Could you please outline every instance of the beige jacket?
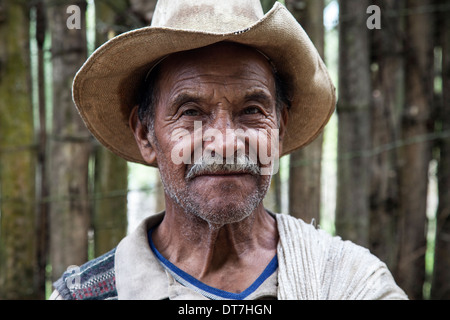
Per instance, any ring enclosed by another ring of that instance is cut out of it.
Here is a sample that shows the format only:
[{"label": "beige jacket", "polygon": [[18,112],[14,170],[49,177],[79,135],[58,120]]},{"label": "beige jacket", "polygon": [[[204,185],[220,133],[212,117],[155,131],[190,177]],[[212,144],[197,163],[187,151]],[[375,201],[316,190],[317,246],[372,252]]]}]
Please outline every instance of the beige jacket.
[{"label": "beige jacket", "polygon": [[[324,300],[348,300],[407,299],[406,295],[396,284],[386,265],[364,248],[329,234],[289,215],[275,214],[280,239],[277,250],[279,270],[264,282],[248,299],[271,298],[305,300],[309,299]],[[147,236],[148,229],[158,224],[164,218],[162,213],[144,220],[135,231],[121,241],[115,253],[115,270],[118,299],[200,299],[205,298],[176,282],[170,274],[161,266],[149,247]],[[56,290],[52,295],[51,299],[61,298]]]}]

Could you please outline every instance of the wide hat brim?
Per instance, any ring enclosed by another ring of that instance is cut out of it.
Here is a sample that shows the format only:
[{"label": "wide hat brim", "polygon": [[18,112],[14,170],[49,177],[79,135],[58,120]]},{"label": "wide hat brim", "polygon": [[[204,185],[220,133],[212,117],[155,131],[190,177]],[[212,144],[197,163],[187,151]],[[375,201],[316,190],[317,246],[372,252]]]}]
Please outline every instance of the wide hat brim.
[{"label": "wide hat brim", "polygon": [[105,43],[92,54],[76,75],[73,85],[73,99],[83,120],[96,139],[113,152],[126,160],[156,167],[156,163],[147,163],[142,157],[129,124],[129,116],[132,109],[137,103],[138,91],[149,69],[161,58],[172,53],[204,47],[218,42],[229,41],[243,44],[257,49],[270,58],[283,79],[287,81],[292,92],[288,123],[282,145],[282,156],[308,144],[318,136],[334,111],[336,102],[335,89],[327,70],[315,47],[301,26],[283,5],[276,3],[272,9],[258,21],[244,29],[222,34],[191,31],[162,27],[146,27],[122,34]]}]

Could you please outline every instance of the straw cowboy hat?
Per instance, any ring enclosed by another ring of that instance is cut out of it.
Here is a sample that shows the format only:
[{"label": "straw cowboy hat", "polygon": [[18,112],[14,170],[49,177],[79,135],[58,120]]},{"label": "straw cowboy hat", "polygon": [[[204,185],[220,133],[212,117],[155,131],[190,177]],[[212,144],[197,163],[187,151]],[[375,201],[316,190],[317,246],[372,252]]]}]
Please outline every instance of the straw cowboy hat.
[{"label": "straw cowboy hat", "polygon": [[318,136],[334,111],[336,100],[334,87],[325,66],[316,49],[303,29],[286,8],[278,2],[264,15],[259,0],[159,0],[156,6],[151,26],[138,29],[122,34],[108,41],[94,52],[78,72],[73,82],[73,98],[82,118],[91,132],[99,141],[113,152],[129,161],[145,164],[128,123],[131,110],[137,103],[137,91],[151,67],[162,58],[172,53],[194,49],[225,41],[240,43],[255,48],[268,57],[291,89],[291,106],[287,128],[283,143],[282,156],[309,143]]}]

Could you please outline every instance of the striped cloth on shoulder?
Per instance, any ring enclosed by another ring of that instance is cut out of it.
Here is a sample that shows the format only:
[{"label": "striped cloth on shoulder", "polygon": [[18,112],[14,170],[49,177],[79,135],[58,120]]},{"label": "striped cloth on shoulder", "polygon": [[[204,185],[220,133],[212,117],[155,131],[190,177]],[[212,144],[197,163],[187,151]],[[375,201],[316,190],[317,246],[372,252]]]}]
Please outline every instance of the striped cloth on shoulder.
[{"label": "striped cloth on shoulder", "polygon": [[79,267],[72,267],[63,273],[62,277],[55,282],[54,286],[64,300],[112,300],[117,299],[117,293],[115,279],[115,271],[114,267],[115,249],[114,249],[109,252]]}]

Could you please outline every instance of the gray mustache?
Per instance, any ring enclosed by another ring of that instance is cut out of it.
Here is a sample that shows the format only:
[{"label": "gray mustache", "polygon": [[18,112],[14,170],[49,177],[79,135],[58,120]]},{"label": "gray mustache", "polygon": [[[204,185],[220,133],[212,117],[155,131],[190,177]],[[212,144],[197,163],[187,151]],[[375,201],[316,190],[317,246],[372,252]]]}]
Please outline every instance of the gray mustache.
[{"label": "gray mustache", "polygon": [[186,180],[191,180],[197,176],[206,174],[223,173],[233,172],[236,173],[248,173],[254,175],[260,175],[261,171],[260,167],[255,163],[249,159],[248,155],[239,155],[232,160],[234,161],[226,161],[226,159],[222,159],[222,163],[216,158],[210,156],[202,157],[200,162],[195,163],[189,168],[186,176]]}]

